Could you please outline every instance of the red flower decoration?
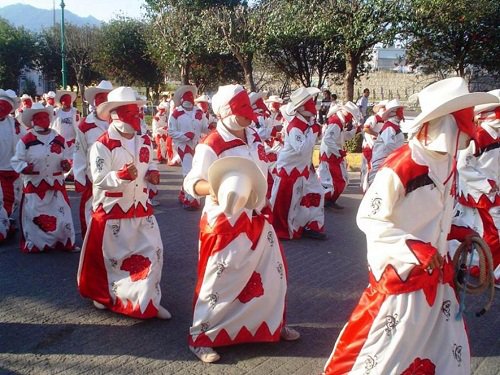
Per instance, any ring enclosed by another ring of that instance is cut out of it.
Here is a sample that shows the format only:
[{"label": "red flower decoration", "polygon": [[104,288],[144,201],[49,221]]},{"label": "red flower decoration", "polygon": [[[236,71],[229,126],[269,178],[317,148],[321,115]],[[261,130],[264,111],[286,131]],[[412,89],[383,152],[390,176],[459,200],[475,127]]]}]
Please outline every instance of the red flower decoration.
[{"label": "red flower decoration", "polygon": [[199,111],[196,111],[195,115],[195,119],[200,120],[202,120],[203,114],[203,112],[198,110]]},{"label": "red flower decoration", "polygon": [[301,206],[310,207],[317,207],[320,205],[321,199],[321,195],[317,193],[309,193],[304,196],[301,200],[300,204]]},{"label": "red flower decoration", "polygon": [[418,357],[413,361],[413,363],[400,375],[435,375],[435,366],[430,359],[422,359]]},{"label": "red flower decoration", "polygon": [[42,231],[47,232],[52,232],[56,230],[57,218],[53,216],[43,214],[34,218],[33,221]]},{"label": "red flower decoration", "polygon": [[261,144],[259,144],[257,148],[258,153],[259,157],[259,159],[263,161],[268,162],[268,158],[266,153],[265,150],[264,146]]},{"label": "red flower decoration", "polygon": [[144,147],[143,146],[140,150],[139,157],[139,161],[143,163],[149,163],[150,157],[150,153],[148,148]]},{"label": "red flower decoration", "polygon": [[243,303],[246,303],[255,298],[262,296],[264,293],[264,291],[260,274],[254,271],[251,277],[247,284],[241,292],[237,298]]},{"label": "red flower decoration", "polygon": [[51,146],[50,150],[52,153],[61,154],[62,150],[62,148],[60,144],[55,142],[51,144]]},{"label": "red flower decoration", "polygon": [[124,271],[128,271],[133,282],[145,279],[149,273],[151,262],[148,258],[141,255],[132,255],[124,260],[121,265],[120,269]]}]

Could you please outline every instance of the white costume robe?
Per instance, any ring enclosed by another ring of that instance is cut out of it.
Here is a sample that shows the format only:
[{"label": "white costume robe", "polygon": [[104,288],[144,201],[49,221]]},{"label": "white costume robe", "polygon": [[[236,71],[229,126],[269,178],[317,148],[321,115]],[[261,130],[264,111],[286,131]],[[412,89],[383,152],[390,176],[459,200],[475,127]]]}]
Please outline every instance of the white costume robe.
[{"label": "white costume robe", "polygon": [[[154,163],[150,137],[146,135],[137,135],[130,141],[121,136],[112,123],[108,130],[91,146],[90,159],[94,195],[92,216],[82,249],[78,274],[78,287],[82,296],[89,298],[102,304],[112,311],[138,318],[149,318],[157,316],[161,296],[160,283],[163,260],[163,248],[159,228],[151,206],[148,202],[148,190],[145,178],[147,173],[158,173]],[[123,172],[124,164],[135,163],[138,173],[135,179]]]},{"label": "white costume robe", "polygon": [[[183,107],[179,106],[172,113],[169,118],[168,125],[168,134],[172,137],[173,141],[181,160],[183,177],[185,177],[191,169],[194,152],[195,148],[199,141],[203,130],[208,128],[208,120],[201,110],[195,107],[192,111],[186,111]],[[181,188],[179,195],[179,200],[183,205],[198,208],[200,201],[195,198]],[[186,136],[187,133],[194,133],[193,139]]]},{"label": "white costume robe", "polygon": [[[200,239],[198,273],[198,279],[196,285],[193,319],[189,339],[190,345],[214,347],[249,342],[259,342],[278,341],[284,324],[285,300],[287,285],[286,262],[277,237],[269,217],[270,207],[260,207],[254,210],[245,209],[235,216],[227,216],[216,203],[207,196],[200,223]],[[214,161],[227,156],[240,156],[252,159],[265,175],[269,171],[263,144],[254,130],[247,128],[245,132],[247,139],[247,144],[234,136],[219,122],[216,131],[208,136],[204,143],[197,146],[192,169],[184,180],[184,187],[189,194],[196,196],[193,185],[200,180],[208,180],[208,169]]]},{"label": "white costume robe", "polygon": [[380,133],[374,143],[372,151],[372,158],[371,167],[368,173],[368,185],[371,185],[374,179],[376,174],[388,155],[399,148],[404,144],[405,139],[399,125],[400,121],[398,118],[394,117],[388,119],[381,128]]},{"label": "white costume robe", "polygon": [[79,211],[82,237],[84,237],[90,220],[92,209],[92,178],[90,170],[90,148],[103,133],[108,129],[109,122],[101,120],[96,117],[95,113],[91,113],[80,123],[76,131],[76,139],[73,157],[73,170],[76,189],[81,192],[81,197]]},{"label": "white costume robe", "polygon": [[349,181],[347,169],[347,164],[345,160],[346,152],[344,146],[346,141],[351,139],[355,136],[357,128],[353,126],[351,130],[344,130],[345,120],[342,114],[339,112],[329,117],[322,138],[320,148],[320,163],[317,171],[318,177],[325,191],[325,201],[330,201],[335,202],[343,192]]},{"label": "white costume robe", "polygon": [[[364,131],[363,131],[362,154],[362,161],[361,168],[360,185],[365,192],[368,187],[368,173],[371,169],[372,156],[374,143],[377,137]],[[383,119],[379,115],[375,114],[367,118],[364,125],[364,129],[370,129],[376,133],[379,134],[384,123]]]},{"label": "white costume robe", "polygon": [[21,205],[21,223],[22,227],[21,240],[21,252],[39,252],[53,249],[70,251],[74,249],[75,235],[71,211],[64,181],[63,170],[60,163],[71,158],[66,143],[63,137],[52,129],[48,135],[42,135],[31,130],[17,143],[16,152],[11,161],[12,166],[16,172],[21,173],[30,163],[34,165],[33,172],[29,174],[23,174],[23,195]]},{"label": "white costume robe", "polygon": [[316,140],[321,131],[321,127],[316,123],[314,117],[310,125],[301,115],[297,114],[286,125],[284,145],[278,156],[277,163],[277,174],[275,178],[271,196],[271,203],[273,207],[273,224],[279,239],[293,239],[301,237],[303,229],[307,227],[314,231],[322,232],[324,224],[324,192],[312,163],[312,154]]},{"label": "white costume robe", "polygon": [[78,124],[78,117],[77,108],[71,107],[69,111],[65,111],[58,107],[55,111],[55,116],[53,121],[51,125],[51,128],[58,132],[65,140],[71,152],[73,152],[73,146],[75,142],[76,138],[76,131]]},{"label": "white costume robe", "polygon": [[[459,308],[453,281],[454,271],[448,251],[447,238],[450,233],[454,201],[451,193],[453,179],[447,179],[453,164],[451,155],[440,155],[427,151],[416,141],[411,140],[409,145],[401,148],[389,157],[362,200],[357,217],[358,226],[366,234],[369,271],[369,285],[336,342],[333,352],[325,367],[325,374],[439,374],[470,375],[470,355],[467,335],[462,317],[456,318]],[[439,269],[429,271],[425,268],[436,250],[444,259],[444,265]]]},{"label": "white costume robe", "polygon": [[157,158],[158,162],[162,162],[167,161],[172,158],[172,154],[169,158],[167,146],[167,141],[168,135],[167,130],[169,111],[158,111],[153,118],[152,123],[152,136],[155,141],[157,149]]},{"label": "white costume robe", "polygon": [[1,193],[0,204],[0,242],[4,240],[9,232],[14,228],[11,225],[12,216],[19,205],[22,193],[22,181],[19,177],[18,173],[14,171],[11,165],[11,158],[15,155],[16,145],[25,132],[13,116],[7,116],[5,119],[0,121],[0,189]]}]

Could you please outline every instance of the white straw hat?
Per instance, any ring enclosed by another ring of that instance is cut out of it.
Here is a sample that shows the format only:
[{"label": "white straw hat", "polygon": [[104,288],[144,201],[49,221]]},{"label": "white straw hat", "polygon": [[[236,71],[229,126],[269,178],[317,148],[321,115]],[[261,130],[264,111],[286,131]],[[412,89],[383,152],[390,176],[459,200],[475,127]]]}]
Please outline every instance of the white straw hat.
[{"label": "white straw hat", "polygon": [[36,113],[45,112],[49,114],[49,118],[51,123],[53,119],[54,110],[52,106],[48,106],[46,107],[41,103],[33,103],[31,108],[27,108],[23,110],[21,120],[24,125],[28,127],[32,126],[31,125],[32,118]]},{"label": "white straw hat", "polygon": [[283,103],[283,99],[276,95],[272,95],[264,102],[273,103],[278,103],[282,104]]},{"label": "white straw hat", "polygon": [[74,92],[65,90],[57,90],[56,92],[55,101],[59,103],[62,96],[66,95],[70,95],[72,104],[76,99],[78,95]]},{"label": "white straw hat", "polygon": [[341,108],[349,113],[353,116],[354,120],[358,122],[359,123],[361,123],[363,117],[357,105],[350,101],[349,101],[344,104],[343,104]]},{"label": "white straw hat", "polygon": [[195,99],[195,103],[206,102],[206,103],[210,103],[210,100],[208,96],[204,94]]},{"label": "white straw hat", "polygon": [[491,103],[479,105],[476,106],[474,110],[475,114],[480,114],[478,113],[489,111],[499,106],[500,106],[500,89],[494,89],[496,90],[489,91],[488,94],[492,94],[492,95],[496,96],[497,100],[495,103],[495,101]]},{"label": "white straw hat", "polygon": [[404,108],[404,105],[401,104],[398,99],[394,99],[390,101],[388,101],[385,105],[385,110],[382,114],[381,116],[383,120],[386,120],[393,115],[398,108]]},{"label": "white straw hat", "polygon": [[240,212],[243,208],[254,209],[262,207],[266,198],[267,188],[267,179],[254,161],[245,157],[229,156],[217,160],[208,168],[208,181],[214,192],[217,197],[219,205],[227,215],[234,215]]},{"label": "white straw hat", "polygon": [[19,100],[18,100],[17,96],[13,90],[6,90],[0,89],[0,99],[4,100],[10,103],[12,107],[12,112],[15,110],[18,105]]},{"label": "white straw hat", "polygon": [[252,106],[256,103],[256,101],[264,97],[262,92],[251,92],[249,95],[250,102]]},{"label": "white straw hat", "polygon": [[182,97],[186,92],[190,91],[194,94],[193,95],[194,98],[197,94],[197,89],[195,86],[189,85],[183,85],[185,86],[181,86],[175,91],[174,95],[173,100],[175,107],[179,106],[182,103],[180,102]]},{"label": "white straw hat", "polygon": [[492,103],[498,100],[494,95],[482,92],[476,92],[470,93],[466,82],[463,78],[457,77],[453,77],[436,82],[428,86],[419,92],[418,97],[420,106],[422,111],[406,130],[410,133],[414,134],[426,122],[463,109],[483,104]]},{"label": "white straw hat", "polygon": [[94,102],[95,96],[99,93],[109,93],[113,88],[111,82],[106,80],[102,80],[97,86],[90,87],[85,90],[85,99],[89,104],[93,104]]},{"label": "white straw hat", "polygon": [[297,109],[311,98],[312,98],[321,92],[318,88],[312,87],[301,87],[290,94],[290,101],[287,105],[284,110],[288,115],[292,115]]},{"label": "white straw hat", "polygon": [[111,111],[116,108],[124,105],[131,104],[136,104],[140,107],[146,103],[142,100],[137,100],[134,90],[130,87],[125,87],[121,86],[109,92],[108,97],[108,101],[100,104],[96,110],[99,118],[105,120],[109,120]]}]

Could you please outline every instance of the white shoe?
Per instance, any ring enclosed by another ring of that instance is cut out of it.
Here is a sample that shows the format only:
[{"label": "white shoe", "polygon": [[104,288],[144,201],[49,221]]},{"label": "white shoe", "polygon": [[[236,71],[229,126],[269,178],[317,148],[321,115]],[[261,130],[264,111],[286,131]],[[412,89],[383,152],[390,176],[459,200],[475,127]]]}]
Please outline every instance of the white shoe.
[{"label": "white shoe", "polygon": [[157,316],[157,318],[167,320],[171,319],[172,316],[168,310],[162,306],[159,306]]},{"label": "white shoe", "polygon": [[70,251],[73,253],[77,253],[81,252],[81,248],[77,246],[73,246],[75,247]]},{"label": "white shoe", "polygon": [[286,326],[284,326],[281,331],[280,336],[282,340],[287,341],[294,341],[299,339],[300,337],[300,333],[296,330],[290,327]]},{"label": "white shoe", "polygon": [[93,304],[97,309],[101,310],[105,310],[107,309],[106,306],[94,300],[93,303]]},{"label": "white shoe", "polygon": [[218,361],[220,358],[219,354],[212,348],[210,347],[197,347],[189,346],[189,348],[202,362],[207,363],[212,363]]},{"label": "white shoe", "polygon": [[159,206],[160,204],[160,202],[158,200],[154,199],[150,199],[150,202],[153,207]]}]

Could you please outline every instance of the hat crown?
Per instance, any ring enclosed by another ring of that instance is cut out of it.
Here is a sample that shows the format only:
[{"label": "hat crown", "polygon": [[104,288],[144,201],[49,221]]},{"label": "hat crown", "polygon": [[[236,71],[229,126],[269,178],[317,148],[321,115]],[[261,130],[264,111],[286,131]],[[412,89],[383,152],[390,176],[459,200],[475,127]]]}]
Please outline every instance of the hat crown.
[{"label": "hat crown", "polygon": [[101,80],[101,82],[95,87],[99,89],[110,90],[110,91],[113,90],[113,87],[110,81],[105,80]]},{"label": "hat crown", "polygon": [[137,100],[136,97],[134,90],[130,87],[119,87],[109,92],[108,97],[108,102],[132,102]]},{"label": "hat crown", "polygon": [[36,110],[45,110],[46,108],[42,103],[36,102],[37,103],[33,103],[30,109],[33,111]]},{"label": "hat crown", "polygon": [[54,91],[50,91],[47,93],[47,97],[51,98],[55,98],[56,97],[56,93]]},{"label": "hat crown", "polygon": [[466,82],[463,78],[457,77],[453,77],[436,82],[423,89],[418,95],[420,105],[422,112],[438,107],[448,102],[457,97],[469,94],[470,93]]},{"label": "hat crown", "polygon": [[225,85],[223,86],[219,86],[217,93],[212,97],[212,109],[216,115],[220,115],[224,107],[229,104],[230,100],[236,95],[245,89],[240,85]]}]

